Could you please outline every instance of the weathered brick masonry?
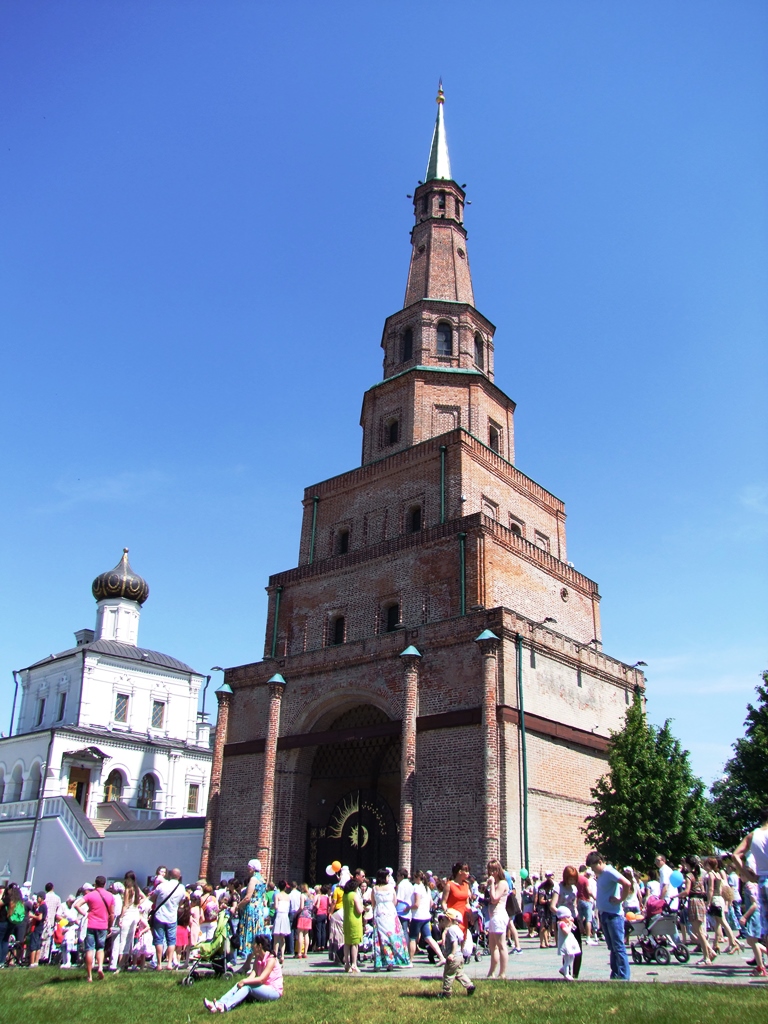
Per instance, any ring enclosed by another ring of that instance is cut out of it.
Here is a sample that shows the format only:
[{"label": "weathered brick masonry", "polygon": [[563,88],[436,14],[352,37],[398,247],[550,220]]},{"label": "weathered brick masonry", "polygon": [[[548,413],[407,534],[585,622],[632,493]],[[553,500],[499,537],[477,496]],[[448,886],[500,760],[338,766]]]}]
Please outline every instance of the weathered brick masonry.
[{"label": "weathered brick masonry", "polygon": [[602,653],[598,586],[567,562],[564,503],[514,467],[514,403],[493,383],[494,326],[475,309],[463,222],[464,192],[449,175],[440,102],[428,179],[415,190],[412,253],[404,308],[387,319],[383,332],[384,380],[365,394],[362,411],[363,465],[306,489],[297,567],[269,578],[270,599],[263,660],[226,670],[225,683],[233,689],[216,736],[222,783],[211,805],[209,875],[242,868],[258,851],[273,877],[316,878],[335,857],[373,870],[385,863],[444,870],[459,856],[477,864],[493,853],[512,866],[557,867],[584,857],[582,827],[591,788],[604,770],[608,731],[619,728],[634,687],[644,688],[643,673]]}]

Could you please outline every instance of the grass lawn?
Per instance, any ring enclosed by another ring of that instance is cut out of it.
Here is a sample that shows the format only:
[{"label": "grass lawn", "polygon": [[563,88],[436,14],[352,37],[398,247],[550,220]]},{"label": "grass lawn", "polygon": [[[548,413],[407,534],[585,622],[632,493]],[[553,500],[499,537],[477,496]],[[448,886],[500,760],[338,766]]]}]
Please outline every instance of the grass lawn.
[{"label": "grass lawn", "polygon": [[[353,978],[337,977],[286,978],[284,999],[272,1004],[247,1003],[233,1011],[232,1024],[254,1024],[258,1019],[280,1024],[390,1024],[394,1021],[433,1024],[482,1021],[497,1024],[606,1024],[613,1021],[637,1024],[702,1024],[768,1020],[768,991],[762,987],[693,984],[518,982],[480,982],[475,995],[468,999],[457,984],[451,1002],[439,1000],[440,980]],[[122,974],[88,985],[81,970],[63,971],[43,967],[35,971],[9,970],[0,972],[0,1022],[11,1024],[190,1024],[208,1019],[201,1000],[222,994],[227,984],[213,979],[198,982],[188,989],[179,985],[179,975]]]}]

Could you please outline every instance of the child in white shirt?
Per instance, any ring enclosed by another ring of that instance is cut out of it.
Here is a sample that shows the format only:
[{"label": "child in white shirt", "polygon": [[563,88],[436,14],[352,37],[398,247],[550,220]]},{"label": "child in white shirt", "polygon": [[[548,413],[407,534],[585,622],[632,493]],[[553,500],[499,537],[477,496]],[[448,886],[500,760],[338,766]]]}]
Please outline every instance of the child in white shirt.
[{"label": "child in white shirt", "polygon": [[443,979],[442,998],[451,998],[453,982],[456,978],[465,989],[468,996],[475,992],[475,987],[471,980],[464,971],[464,959],[462,949],[464,941],[464,934],[462,926],[462,916],[457,910],[450,908],[445,912],[450,924],[445,930],[442,938],[445,960],[443,971]]}]

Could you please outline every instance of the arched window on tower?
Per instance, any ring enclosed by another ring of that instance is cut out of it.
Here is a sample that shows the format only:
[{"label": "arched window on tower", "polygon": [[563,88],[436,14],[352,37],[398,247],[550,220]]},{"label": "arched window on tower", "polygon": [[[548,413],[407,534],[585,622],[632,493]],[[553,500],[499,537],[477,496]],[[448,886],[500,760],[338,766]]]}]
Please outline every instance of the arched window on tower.
[{"label": "arched window on tower", "polygon": [[143,776],[140,785],[137,798],[137,809],[153,810],[156,798],[156,782],[154,776],[148,773]]},{"label": "arched window on tower", "polygon": [[451,356],[453,352],[452,337],[452,328],[450,324],[445,322],[440,322],[437,327],[437,356]]},{"label": "arched window on tower", "polygon": [[446,210],[446,193],[442,191],[438,193],[438,210]]},{"label": "arched window on tower", "polygon": [[104,788],[104,802],[119,801],[122,799],[123,785],[123,778],[121,772],[115,769],[111,771],[106,781]]},{"label": "arched window on tower", "polygon": [[399,439],[399,420],[396,418],[392,418],[386,422],[384,431],[385,437],[385,444],[390,446],[398,443]]},{"label": "arched window on tower", "polygon": [[493,451],[498,453],[500,452],[501,434],[499,427],[495,423],[490,423],[489,428],[489,438],[488,445]]},{"label": "arched window on tower", "polygon": [[344,644],[346,639],[345,617],[340,615],[335,618],[332,623],[331,634],[331,643],[334,645]]},{"label": "arched window on tower", "polygon": [[343,528],[337,531],[335,539],[335,554],[340,555],[348,553],[349,549],[350,532],[349,529]]},{"label": "arched window on tower", "polygon": [[404,331],[402,341],[402,361],[405,362],[413,358],[413,330],[409,327]]},{"label": "arched window on tower", "polygon": [[386,632],[391,632],[397,630],[400,624],[400,609],[398,603],[394,603],[385,607],[384,612],[384,624]]},{"label": "arched window on tower", "polygon": [[477,367],[482,370],[484,369],[484,343],[481,335],[479,332],[474,335],[474,361]]},{"label": "arched window on tower", "polygon": [[410,533],[416,533],[420,531],[422,527],[422,509],[420,505],[416,505],[409,509],[407,517],[407,531]]},{"label": "arched window on tower", "polygon": [[461,219],[462,213],[461,207],[461,203],[458,197],[455,200],[456,218],[460,223]]}]

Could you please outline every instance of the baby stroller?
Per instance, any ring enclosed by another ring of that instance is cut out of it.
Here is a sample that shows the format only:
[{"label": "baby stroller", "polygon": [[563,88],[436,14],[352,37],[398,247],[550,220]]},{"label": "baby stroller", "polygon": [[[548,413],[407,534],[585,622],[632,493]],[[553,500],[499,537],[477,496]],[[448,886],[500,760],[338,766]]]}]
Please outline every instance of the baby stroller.
[{"label": "baby stroller", "polygon": [[636,964],[650,963],[654,961],[660,965],[669,965],[672,954],[679,963],[686,963],[690,957],[689,949],[679,940],[677,928],[677,912],[671,910],[667,902],[657,897],[650,897],[646,906],[646,917],[629,922],[632,930],[632,935],[637,941],[629,945],[633,959]]},{"label": "baby stroller", "polygon": [[5,967],[23,966],[25,961],[25,943],[24,939],[19,939],[12,933],[9,937],[8,947],[5,962]]},{"label": "baby stroller", "polygon": [[373,926],[368,922],[364,928],[364,932],[362,940],[358,948],[358,962],[372,960],[374,959],[374,953]]},{"label": "baby stroller", "polygon": [[214,936],[209,940],[198,943],[190,952],[187,974],[181,979],[181,985],[190,986],[197,980],[204,977],[221,976],[226,979],[234,978],[234,971],[228,961],[230,950],[229,927],[229,915],[227,909],[221,909],[218,915]]}]

